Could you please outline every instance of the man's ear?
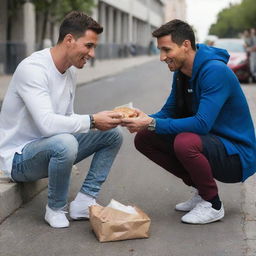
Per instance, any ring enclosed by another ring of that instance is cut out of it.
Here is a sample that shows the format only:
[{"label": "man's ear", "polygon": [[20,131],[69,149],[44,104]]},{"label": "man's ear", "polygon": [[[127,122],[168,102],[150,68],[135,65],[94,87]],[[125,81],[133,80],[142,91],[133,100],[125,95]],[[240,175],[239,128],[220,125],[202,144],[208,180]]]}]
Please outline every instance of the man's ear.
[{"label": "man's ear", "polygon": [[185,51],[187,51],[191,49],[191,44],[190,40],[184,40],[183,45],[185,49]]},{"label": "man's ear", "polygon": [[64,41],[65,45],[67,45],[69,48],[71,45],[75,40],[75,39],[72,34],[67,34],[64,38],[63,43]]}]

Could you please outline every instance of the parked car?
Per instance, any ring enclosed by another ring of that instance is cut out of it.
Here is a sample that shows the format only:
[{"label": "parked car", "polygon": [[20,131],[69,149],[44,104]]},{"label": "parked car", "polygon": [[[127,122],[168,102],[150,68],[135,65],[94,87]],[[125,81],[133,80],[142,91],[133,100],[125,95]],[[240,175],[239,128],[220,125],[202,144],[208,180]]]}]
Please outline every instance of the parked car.
[{"label": "parked car", "polygon": [[249,62],[248,56],[245,50],[244,46],[244,42],[242,39],[226,38],[219,38],[214,41],[214,47],[226,49],[230,55],[230,60],[229,58],[228,66],[231,68],[238,78],[240,82],[244,82],[248,83],[250,81],[251,77]]}]

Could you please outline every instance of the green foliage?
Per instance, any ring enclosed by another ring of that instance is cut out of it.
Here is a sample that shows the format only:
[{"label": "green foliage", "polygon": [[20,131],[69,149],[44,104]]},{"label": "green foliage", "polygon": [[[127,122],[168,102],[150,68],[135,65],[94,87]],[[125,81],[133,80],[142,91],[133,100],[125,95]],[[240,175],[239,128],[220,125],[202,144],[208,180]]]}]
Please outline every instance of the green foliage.
[{"label": "green foliage", "polygon": [[209,32],[209,34],[217,35],[219,37],[237,37],[239,33],[241,33],[246,29],[253,27],[256,27],[256,1],[254,0],[243,0],[240,4],[232,5],[231,4],[229,8],[224,9],[218,14],[217,21],[216,23],[211,25]]},{"label": "green foliage", "polygon": [[[82,11],[89,15],[91,15],[92,9],[96,6],[94,2],[94,0],[30,0],[35,6],[37,14],[38,13],[47,13],[48,18],[52,21],[58,21],[62,19],[69,12],[73,10],[77,10]],[[8,0],[8,17],[11,18],[15,16],[17,12],[22,6],[26,1],[24,0]]]},{"label": "green foliage", "polygon": [[36,10],[36,11],[40,13],[41,12],[45,13],[45,12],[49,13],[49,18],[53,21],[58,21],[62,19],[69,12],[73,10],[77,10],[82,11],[90,15],[93,7],[95,7],[94,0],[33,0],[31,1],[35,4]]},{"label": "green foliage", "polygon": [[83,11],[89,15],[91,15],[92,6],[93,7],[95,7],[94,1],[92,0],[66,0],[64,1],[60,1],[60,6],[59,11],[62,11],[58,13],[62,15],[62,16],[69,12],[73,10],[78,10]]},{"label": "green foliage", "polygon": [[90,15],[91,13],[92,8],[95,7],[94,0],[32,0],[36,8],[37,15],[38,14],[43,14],[43,18],[42,31],[41,36],[39,40],[41,44],[42,44],[44,37],[45,39],[46,31],[46,25],[48,21],[52,24],[62,20],[67,13],[74,10],[78,11],[82,11]]},{"label": "green foliage", "polygon": [[[73,10],[82,11],[89,15],[91,15],[93,7],[96,7],[94,0],[28,0],[34,4],[36,11],[36,15],[42,19],[41,29],[41,33],[38,39],[40,45],[41,45],[46,35],[47,23],[51,23],[51,26],[58,22],[62,20],[66,14]],[[8,20],[10,25],[17,14],[17,11],[21,9],[26,0],[8,0]],[[8,27],[11,29],[11,26]]]}]

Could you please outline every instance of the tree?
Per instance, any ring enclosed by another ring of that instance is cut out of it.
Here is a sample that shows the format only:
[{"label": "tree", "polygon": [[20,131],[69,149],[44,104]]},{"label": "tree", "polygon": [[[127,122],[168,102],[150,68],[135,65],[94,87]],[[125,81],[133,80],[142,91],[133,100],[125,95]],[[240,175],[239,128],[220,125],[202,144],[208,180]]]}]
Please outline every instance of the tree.
[{"label": "tree", "polygon": [[240,3],[242,4],[231,5],[227,8],[223,9],[218,15],[216,23],[211,25],[209,32],[209,34],[217,35],[219,37],[237,37],[239,33],[243,32],[244,30],[252,27],[256,27],[256,18],[255,20],[256,7],[255,0],[244,0]]},{"label": "tree", "polygon": [[[77,10],[85,12],[89,15],[92,13],[92,9],[96,6],[94,0],[30,0],[30,2],[34,3],[36,10],[36,17],[43,17],[42,28],[42,32],[39,40],[41,45],[46,35],[47,22],[49,22],[53,25],[63,19],[65,15],[69,12],[73,10]],[[8,20],[10,24],[14,17],[16,16],[17,12],[27,0],[8,0]],[[7,26],[10,28],[11,30],[11,26]]]},{"label": "tree", "polygon": [[57,22],[63,19],[64,16],[69,12],[73,10],[77,10],[85,12],[90,15],[92,11],[92,10],[95,6],[94,0],[33,0],[31,1],[35,4],[37,15],[43,14],[42,32],[41,36],[40,41],[41,44],[46,35],[47,23],[50,22],[52,26]]}]

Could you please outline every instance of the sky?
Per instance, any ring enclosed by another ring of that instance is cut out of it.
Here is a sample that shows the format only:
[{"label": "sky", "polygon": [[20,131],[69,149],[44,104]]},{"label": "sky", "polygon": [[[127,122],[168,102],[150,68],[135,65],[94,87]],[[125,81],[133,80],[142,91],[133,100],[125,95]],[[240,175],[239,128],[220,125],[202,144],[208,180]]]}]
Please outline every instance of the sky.
[{"label": "sky", "polygon": [[186,0],[187,2],[187,19],[188,23],[194,27],[197,31],[199,42],[203,42],[205,39],[208,33],[208,31],[212,23],[215,23],[217,18],[217,14],[224,8],[228,7],[230,3],[234,4],[237,3],[241,3],[241,0]]}]

